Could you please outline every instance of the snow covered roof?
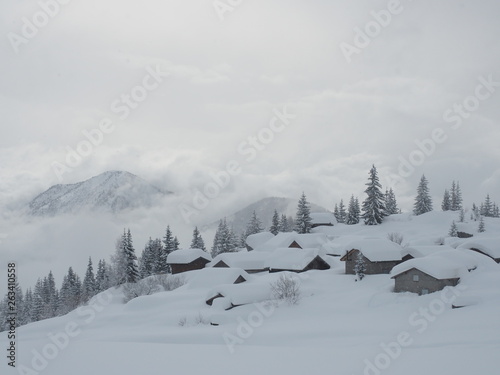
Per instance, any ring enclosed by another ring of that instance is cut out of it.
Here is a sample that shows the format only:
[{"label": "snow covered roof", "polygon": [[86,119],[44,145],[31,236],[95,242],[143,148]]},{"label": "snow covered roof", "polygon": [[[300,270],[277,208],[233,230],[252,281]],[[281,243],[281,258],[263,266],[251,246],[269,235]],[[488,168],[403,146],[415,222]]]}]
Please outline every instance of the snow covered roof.
[{"label": "snow covered roof", "polygon": [[271,239],[275,237],[273,233],[267,232],[262,232],[250,235],[246,238],[246,243],[250,248],[254,249],[259,246],[262,245]]},{"label": "snow covered roof", "polygon": [[324,254],[328,251],[330,242],[326,234],[320,233],[315,233],[301,234],[294,232],[289,232],[285,233],[279,233],[268,241],[253,250],[270,252],[280,248],[287,248],[295,242],[302,248],[315,248],[320,250]]},{"label": "snow covered roof", "polygon": [[346,245],[348,245],[355,241],[363,239],[365,237],[353,235],[345,235],[343,236],[338,236],[330,240],[326,253],[329,255],[342,256],[346,254]]},{"label": "snow covered roof", "polygon": [[217,255],[210,264],[209,266],[214,266],[222,260],[227,266],[232,267],[240,268],[246,270],[257,270],[266,268],[264,264],[265,260],[269,255],[267,252],[260,252],[250,251],[252,252],[247,252],[225,253]]},{"label": "snow covered roof", "polygon": [[491,257],[495,259],[500,259],[500,238],[478,238],[466,241],[457,247],[460,249],[474,249],[478,250]]},{"label": "snow covered roof", "polygon": [[332,213],[326,212],[328,213],[311,213],[310,216],[312,220],[312,224],[317,225],[321,225],[321,224],[325,225],[329,225],[329,224],[333,225],[337,224],[337,221],[333,213]]},{"label": "snow covered roof", "polygon": [[239,279],[249,280],[251,277],[248,273],[241,269],[235,268],[203,268],[205,269],[196,270],[187,272],[187,282],[190,288],[204,288],[227,284],[234,284]]},{"label": "snow covered roof", "polygon": [[199,258],[203,258],[211,262],[212,258],[207,252],[200,249],[181,249],[172,252],[168,255],[167,260],[167,264],[185,264],[190,263]]},{"label": "snow covered roof", "polygon": [[448,259],[434,256],[430,256],[428,257],[411,259],[396,266],[392,269],[391,274],[392,279],[396,276],[414,268],[419,270],[439,280],[448,279],[459,278],[467,269],[459,264]]},{"label": "snow covered roof", "polygon": [[420,258],[426,256],[433,255],[439,252],[452,250],[454,249],[450,246],[444,245],[442,246],[438,245],[435,245],[431,246],[413,246],[405,248],[403,248],[403,256],[408,255],[408,254],[414,257],[415,258]]},{"label": "snow covered roof", "polygon": [[394,267],[390,274],[392,278],[413,268],[417,269],[437,279],[448,279],[459,278],[477,265],[474,257],[470,257],[465,253],[454,250],[444,251],[437,254],[428,256],[421,258],[416,258],[402,263]]},{"label": "snow covered roof", "polygon": [[298,234],[295,232],[280,232],[275,236],[258,247],[254,248],[255,251],[272,251],[277,248],[286,247],[293,242],[293,237]]},{"label": "snow covered roof", "polygon": [[402,256],[403,248],[399,245],[389,240],[385,239],[365,239],[352,242],[345,246],[346,253],[355,249],[360,251],[367,259],[373,262],[402,260]]},{"label": "snow covered roof", "polygon": [[286,270],[291,270],[298,271],[302,270],[312,261],[319,255],[319,251],[316,249],[306,249],[284,248],[279,248],[272,252],[266,260],[265,263],[266,267],[271,269]]}]

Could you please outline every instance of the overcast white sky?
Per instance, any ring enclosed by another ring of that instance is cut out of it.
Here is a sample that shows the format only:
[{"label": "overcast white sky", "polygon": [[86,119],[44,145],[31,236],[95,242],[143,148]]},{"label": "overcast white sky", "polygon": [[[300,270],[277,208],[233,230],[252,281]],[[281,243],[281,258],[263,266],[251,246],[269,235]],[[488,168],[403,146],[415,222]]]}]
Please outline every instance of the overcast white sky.
[{"label": "overcast white sky", "polygon": [[[425,173],[438,206],[444,189],[454,180],[460,180],[466,204],[481,200],[487,192],[500,202],[500,153],[499,142],[500,92],[490,93],[457,129],[443,119],[444,112],[474,94],[481,76],[500,83],[499,1],[402,1],[388,25],[348,63],[340,47],[342,42],[354,45],[356,27],[363,29],[375,19],[370,12],[388,9],[388,1],[297,1],[244,0],[220,20],[211,0],[151,0],[140,2],[128,0],[73,0],[59,8],[58,13],[14,51],[9,33],[23,36],[23,17],[31,21],[40,9],[38,2],[6,0],[0,4],[0,118],[3,126],[0,141],[0,203],[5,217],[8,208],[21,206],[39,193],[59,181],[51,165],[55,161],[64,163],[68,147],[75,149],[84,138],[81,131],[96,128],[104,117],[112,120],[115,128],[75,169],[63,175],[63,184],[79,181],[111,169],[128,170],[168,190],[190,194],[210,181],[209,173],[224,169],[228,160],[238,160],[243,170],[213,203],[212,210],[228,211],[269,195],[296,197],[305,190],[310,200],[331,209],[340,198],[348,199],[352,192],[361,197],[370,165],[377,165],[383,185],[388,187],[391,175],[397,175],[401,157],[407,158],[417,147],[414,141],[429,138],[436,128],[442,128],[447,138],[414,172],[394,186],[402,208],[410,209],[420,174]],[[149,67],[159,66],[170,75],[123,121],[111,109],[112,103],[141,83]],[[243,141],[268,126],[275,110],[285,107],[297,117],[249,162],[236,150]]]}]

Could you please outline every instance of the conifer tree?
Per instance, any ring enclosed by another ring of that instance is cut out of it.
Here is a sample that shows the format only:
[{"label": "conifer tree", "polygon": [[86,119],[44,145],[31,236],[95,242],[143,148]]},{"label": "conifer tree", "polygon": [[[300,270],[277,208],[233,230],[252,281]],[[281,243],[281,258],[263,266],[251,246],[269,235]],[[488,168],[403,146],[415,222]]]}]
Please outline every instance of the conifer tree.
[{"label": "conifer tree", "polygon": [[352,195],[349,202],[347,215],[346,224],[351,225],[358,224],[359,222],[359,203],[357,204],[355,199],[353,195]]},{"label": "conifer tree", "polygon": [[335,218],[336,218],[337,222],[341,222],[339,221],[341,220],[339,211],[338,204],[335,204],[333,213]]},{"label": "conifer tree", "polygon": [[127,278],[127,263],[125,255],[126,235],[125,230],[121,237],[116,240],[115,249],[115,253],[112,255],[111,260],[113,266],[112,269],[113,270],[112,275],[113,280],[112,282],[113,286],[118,286],[126,282]]},{"label": "conifer tree", "polygon": [[232,229],[228,227],[227,223],[226,218],[220,220],[219,225],[214,238],[214,242],[211,250],[212,258],[222,253],[237,251],[236,250],[238,242],[234,233]]},{"label": "conifer tree", "polygon": [[462,207],[459,212],[459,222],[463,223],[465,219],[465,211]]},{"label": "conifer tree", "polygon": [[89,260],[85,276],[83,281],[82,292],[82,302],[85,303],[96,294],[96,284],[91,257],[89,257]]},{"label": "conifer tree", "polygon": [[453,181],[450,193],[450,209],[453,211],[459,211],[462,207],[462,195],[459,182],[457,182]]},{"label": "conifer tree", "polygon": [[433,210],[431,197],[429,193],[428,182],[424,175],[423,175],[418,186],[417,191],[417,195],[415,199],[414,207],[414,211],[413,211],[415,215],[420,215],[429,212]]},{"label": "conifer tree", "polygon": [[365,277],[366,268],[366,264],[362,253],[358,251],[356,258],[356,260],[354,266],[354,271],[360,281]]},{"label": "conifer tree", "polygon": [[180,246],[180,243],[177,237],[178,236],[175,236],[173,241],[174,251],[177,250],[179,250]]},{"label": "conifer tree", "polygon": [[109,267],[104,259],[103,261],[103,259],[99,261],[97,270],[96,275],[96,292],[99,293],[108,289],[111,287],[111,277]]},{"label": "conifer tree", "polygon": [[305,193],[303,192],[300,199],[299,199],[296,217],[295,222],[295,229],[299,234],[310,233],[312,224],[312,220],[310,216],[310,205],[307,200]]},{"label": "conifer tree", "polygon": [[398,208],[396,199],[395,194],[392,188],[391,187],[388,191],[386,188],[385,201],[386,211],[388,215],[396,214],[400,213]]},{"label": "conifer tree", "polygon": [[139,279],[139,275],[137,261],[137,257],[136,257],[131,234],[130,229],[128,229],[125,242],[124,251],[126,262],[126,283],[136,283]]},{"label": "conifer tree", "polygon": [[279,228],[279,232],[283,232],[283,233],[292,231],[291,230],[289,221],[284,213],[283,215],[282,213],[280,220]]},{"label": "conifer tree", "polygon": [[381,190],[381,185],[377,173],[376,167],[373,165],[369,173],[369,177],[366,190],[367,197],[363,203],[362,208],[363,212],[362,216],[366,225],[377,225],[382,223],[384,217],[387,216],[384,200],[384,195]]},{"label": "conifer tree", "polygon": [[481,216],[480,219],[478,228],[478,232],[481,233],[485,232],[486,228],[485,230],[485,224],[483,216]]},{"label": "conifer tree", "polygon": [[206,247],[205,246],[204,241],[197,227],[195,227],[193,231],[193,235],[190,247],[192,249],[201,249],[205,251],[206,251]]},{"label": "conifer tree", "polygon": [[456,224],[455,221],[453,221],[448,234],[451,237],[458,237],[458,229]]},{"label": "conifer tree", "polygon": [[269,230],[272,234],[276,235],[279,233],[280,229],[280,222],[278,213],[276,209],[275,208],[274,213],[272,219],[272,223]]},{"label": "conifer tree", "polygon": [[445,189],[445,190],[441,207],[443,211],[447,211],[451,210],[451,201],[450,194],[448,189]]},{"label": "conifer tree", "polygon": [[164,247],[164,252],[165,250],[167,256],[173,251],[175,251],[175,240],[169,225],[167,225],[166,231],[165,235],[163,239]]},{"label": "conifer tree", "polygon": [[259,233],[263,230],[261,221],[258,218],[255,211],[254,210],[251,218],[247,226],[246,233],[247,237],[253,234]]},{"label": "conifer tree", "polygon": [[[72,267],[69,267],[67,275],[64,276],[60,292],[60,305],[61,311],[59,312],[62,316],[75,309],[80,305],[81,301],[81,295],[82,285],[79,276],[73,271]],[[33,297],[35,306],[39,305],[38,304],[37,299],[37,293],[35,289]]]},{"label": "conifer tree", "polygon": [[493,215],[493,206],[489,195],[488,193],[484,202],[481,207],[481,215],[485,217],[492,217]]},{"label": "conifer tree", "polygon": [[347,216],[346,209],[344,204],[343,199],[341,199],[338,208],[338,215],[337,222],[340,223],[346,223]]},{"label": "conifer tree", "polygon": [[161,255],[155,251],[156,249],[154,242],[151,237],[150,237],[141,254],[139,261],[139,274],[141,279],[151,276],[155,273],[155,264],[159,259]]}]

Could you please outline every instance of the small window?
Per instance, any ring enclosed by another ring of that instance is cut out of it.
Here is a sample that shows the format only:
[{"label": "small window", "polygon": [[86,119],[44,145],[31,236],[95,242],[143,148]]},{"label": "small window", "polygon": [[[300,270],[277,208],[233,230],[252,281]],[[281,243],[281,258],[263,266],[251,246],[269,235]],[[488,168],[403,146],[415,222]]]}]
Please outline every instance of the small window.
[{"label": "small window", "polygon": [[414,282],[418,282],[419,280],[419,275],[413,275],[413,280]]},{"label": "small window", "polygon": [[429,290],[427,289],[422,289],[422,293],[420,294],[425,295],[429,294]]}]

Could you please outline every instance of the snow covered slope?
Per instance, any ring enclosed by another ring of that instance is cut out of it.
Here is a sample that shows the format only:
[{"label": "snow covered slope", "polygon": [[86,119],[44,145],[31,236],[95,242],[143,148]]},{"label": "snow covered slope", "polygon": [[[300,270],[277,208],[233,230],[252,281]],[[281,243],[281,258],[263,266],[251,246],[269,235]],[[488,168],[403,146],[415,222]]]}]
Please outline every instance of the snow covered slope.
[{"label": "snow covered slope", "polygon": [[[269,287],[280,274],[255,274],[250,281],[235,285],[222,285],[218,288],[235,304],[250,303],[224,312],[224,304],[206,305],[205,300],[214,285],[202,283],[187,284],[175,290],[137,298],[124,305],[122,292],[113,289],[98,296],[89,304],[65,316],[38,322],[19,328],[17,334],[17,370],[4,366],[1,374],[100,375],[131,375],[155,373],[242,375],[357,374],[428,375],[447,374],[462,375],[499,373],[497,357],[500,347],[498,312],[500,308],[500,266],[490,262],[464,276],[460,286],[424,296],[407,293],[393,293],[391,275],[371,275],[359,282],[354,282],[354,276],[342,274],[341,264],[329,271],[311,271],[295,276],[299,284],[302,298],[296,306],[263,301],[270,298]],[[453,310],[451,305],[459,301],[474,301],[473,305]],[[6,332],[0,333],[0,342],[6,343]]]},{"label": "snow covered slope", "polygon": [[164,192],[135,175],[124,171],[108,171],[82,182],[71,184],[60,184],[53,186],[32,200],[29,205],[31,215],[52,216],[64,213],[77,213],[86,210],[100,210],[114,213],[126,209],[151,206],[158,199],[170,192]]}]

